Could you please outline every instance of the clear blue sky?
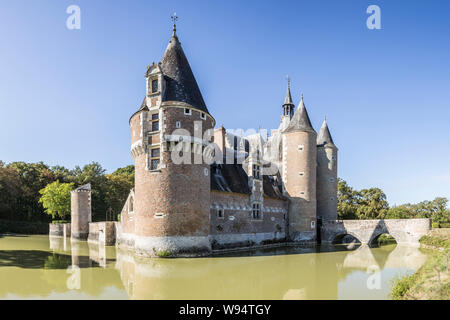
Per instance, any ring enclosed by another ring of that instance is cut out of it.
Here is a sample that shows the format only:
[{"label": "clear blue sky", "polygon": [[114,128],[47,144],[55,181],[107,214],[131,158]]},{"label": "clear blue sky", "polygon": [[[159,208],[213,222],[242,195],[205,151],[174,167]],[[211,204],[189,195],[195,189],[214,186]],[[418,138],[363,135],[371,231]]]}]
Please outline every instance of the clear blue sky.
[{"label": "clear blue sky", "polygon": [[[450,197],[450,1],[126,1],[0,0],[0,159],[7,162],[22,161],[64,165],[70,168],[98,160],[109,172],[131,163],[128,118],[139,107],[145,92],[144,74],[147,65],[160,60],[171,34],[170,17],[175,10],[179,16],[178,34],[210,111],[220,125],[230,128],[278,128],[286,85],[285,74],[291,75],[293,95],[297,104],[302,92],[314,127],[319,130],[325,113],[335,142],[339,148],[339,176],[357,188],[377,186],[385,191],[391,204],[415,202],[440,196]],[[382,30],[368,30],[366,8],[372,4],[380,5]],[[81,30],[68,30],[66,9],[71,3],[81,7]]]}]

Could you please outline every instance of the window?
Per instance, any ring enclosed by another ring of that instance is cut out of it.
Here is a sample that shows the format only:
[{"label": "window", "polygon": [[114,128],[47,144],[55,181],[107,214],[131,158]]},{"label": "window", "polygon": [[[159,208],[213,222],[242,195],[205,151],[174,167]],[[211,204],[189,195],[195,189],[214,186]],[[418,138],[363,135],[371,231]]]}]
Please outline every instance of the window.
[{"label": "window", "polygon": [[261,218],[260,209],[260,204],[258,203],[254,203],[252,207],[252,218],[255,219],[259,219]]},{"label": "window", "polygon": [[180,128],[181,126],[181,122],[180,121],[176,121],[176,128]]},{"label": "window", "polygon": [[185,108],[184,110],[184,114],[187,115],[191,115],[191,109]]},{"label": "window", "polygon": [[217,217],[220,218],[224,218],[224,213],[222,209],[218,209],[217,213]]},{"label": "window", "polygon": [[304,145],[299,145],[298,147],[299,151],[303,151],[304,149]]},{"label": "window", "polygon": [[151,124],[151,130],[154,131],[159,131],[159,114],[157,113],[153,114],[152,113]]},{"label": "window", "polygon": [[260,166],[256,165],[253,165],[253,177],[256,179],[260,179]]},{"label": "window", "polygon": [[160,148],[152,148],[154,149],[151,149],[150,157],[151,155],[150,162],[150,169],[152,170],[156,170],[159,168],[160,160]]},{"label": "window", "polygon": [[132,213],[134,210],[134,198],[132,197],[130,197],[129,202],[129,213]]},{"label": "window", "polygon": [[206,114],[203,112],[202,111],[200,115],[201,119],[206,120]]},{"label": "window", "polygon": [[154,93],[158,92],[158,81],[157,79],[153,79],[151,83],[152,93]]},{"label": "window", "polygon": [[300,176],[304,176],[304,172],[300,172],[299,174]]}]

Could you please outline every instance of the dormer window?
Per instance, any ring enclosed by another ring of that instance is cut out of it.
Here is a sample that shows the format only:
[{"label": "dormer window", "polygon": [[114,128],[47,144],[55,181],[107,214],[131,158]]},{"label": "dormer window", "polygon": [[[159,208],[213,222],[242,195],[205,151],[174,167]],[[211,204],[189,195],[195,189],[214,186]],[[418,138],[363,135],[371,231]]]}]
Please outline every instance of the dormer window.
[{"label": "dormer window", "polygon": [[152,113],[151,124],[151,130],[154,131],[159,131],[159,114],[157,113],[153,114]]},{"label": "dormer window", "polygon": [[159,80],[155,79],[151,81],[151,92],[154,93],[158,92],[158,81]]},{"label": "dormer window", "polygon": [[260,179],[260,166],[258,165],[253,165],[252,170],[252,174],[255,179]]}]

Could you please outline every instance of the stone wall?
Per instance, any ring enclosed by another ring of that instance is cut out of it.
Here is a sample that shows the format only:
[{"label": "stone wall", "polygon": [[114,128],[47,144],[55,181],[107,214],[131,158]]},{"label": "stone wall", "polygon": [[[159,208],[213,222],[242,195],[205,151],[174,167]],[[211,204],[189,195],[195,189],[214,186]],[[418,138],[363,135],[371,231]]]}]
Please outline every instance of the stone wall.
[{"label": "stone wall", "polygon": [[51,224],[53,223],[49,224],[49,234],[50,236],[65,237],[70,237],[71,235],[71,225],[70,223],[62,224]]},{"label": "stone wall", "polygon": [[358,239],[363,244],[373,244],[381,234],[386,233],[394,237],[398,244],[407,243],[414,244],[418,244],[419,239],[431,229],[431,219],[382,219],[380,220],[344,220],[324,221],[321,232],[322,232],[322,242],[331,242],[336,241],[341,237],[347,234],[351,235]]},{"label": "stone wall", "polygon": [[89,224],[89,233],[88,242],[97,242],[109,246],[116,244],[116,231],[115,222],[109,221],[107,222],[98,222]]},{"label": "stone wall", "polygon": [[[287,202],[283,200],[265,198],[261,208],[261,219],[252,219],[252,209],[249,199],[249,195],[229,192],[211,191],[211,208],[210,213],[211,227],[210,231],[212,244],[213,249],[220,249],[234,247],[258,245],[284,241],[286,236],[286,226]],[[219,210],[221,210],[223,217],[218,216]]]}]

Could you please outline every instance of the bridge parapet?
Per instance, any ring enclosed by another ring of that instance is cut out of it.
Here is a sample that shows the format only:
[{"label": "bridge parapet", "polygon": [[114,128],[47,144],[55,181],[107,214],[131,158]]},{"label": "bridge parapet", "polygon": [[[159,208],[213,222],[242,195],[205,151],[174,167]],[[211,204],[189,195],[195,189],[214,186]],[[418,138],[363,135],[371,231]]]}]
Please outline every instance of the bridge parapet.
[{"label": "bridge parapet", "polygon": [[358,239],[363,244],[367,244],[371,245],[381,234],[386,233],[394,237],[398,244],[418,244],[419,239],[431,229],[431,219],[380,219],[376,220],[331,220],[323,222],[321,232],[323,242],[333,242],[347,234],[351,235]]}]

